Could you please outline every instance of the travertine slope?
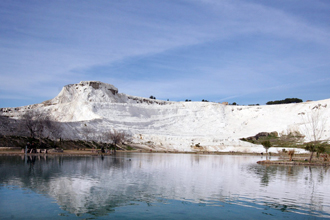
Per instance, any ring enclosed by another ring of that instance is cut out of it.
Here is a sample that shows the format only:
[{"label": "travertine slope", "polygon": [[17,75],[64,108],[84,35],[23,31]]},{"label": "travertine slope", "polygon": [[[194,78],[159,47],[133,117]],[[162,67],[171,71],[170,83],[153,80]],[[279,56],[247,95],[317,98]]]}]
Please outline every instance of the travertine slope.
[{"label": "travertine slope", "polygon": [[[65,86],[55,98],[39,104],[15,108],[7,108],[1,109],[0,114],[19,119],[26,111],[36,111],[49,113],[54,120],[63,123],[63,137],[69,139],[86,138],[83,131],[87,126],[89,133],[89,138],[97,140],[102,132],[112,129],[127,131],[133,135],[133,142],[157,150],[167,150],[190,151],[198,150],[194,146],[199,143],[203,150],[216,151],[226,151],[259,152],[264,151],[262,147],[243,142],[238,139],[255,135],[260,132],[269,132],[276,131],[280,134],[285,134],[291,131],[298,131],[306,135],[306,141],[311,140],[313,131],[320,131],[320,138],[326,141],[329,137],[330,121],[326,120],[330,112],[330,100],[325,100],[295,104],[260,106],[234,106],[208,102],[174,102],[149,99],[118,93],[118,89],[112,85],[96,81],[84,81],[79,83]],[[312,117],[317,119],[317,128],[313,128]],[[271,148],[274,152],[276,149]]]}]

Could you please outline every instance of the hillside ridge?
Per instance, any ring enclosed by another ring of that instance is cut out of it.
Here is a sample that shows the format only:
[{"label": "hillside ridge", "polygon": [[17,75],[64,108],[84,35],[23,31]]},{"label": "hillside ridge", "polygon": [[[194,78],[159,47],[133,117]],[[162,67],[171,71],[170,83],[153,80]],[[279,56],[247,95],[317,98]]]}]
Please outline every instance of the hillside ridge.
[{"label": "hillside ridge", "polygon": [[330,112],[330,99],[325,100],[291,104],[256,106],[235,106],[209,102],[178,102],[157,100],[127,95],[119,92],[115,86],[97,81],[82,81],[82,82],[65,86],[57,96],[50,100],[37,104],[14,108],[0,108],[0,115],[8,117],[19,121],[24,113],[31,111],[48,113],[53,120],[63,124],[63,139],[85,139],[83,128],[88,127],[90,132],[88,139],[98,140],[100,133],[113,129],[127,132],[133,135],[133,143],[137,145],[143,145],[153,149],[185,151],[229,151],[252,152],[263,152],[262,146],[240,141],[240,138],[253,136],[261,132],[276,132],[281,135],[294,131],[298,131],[305,136],[305,141],[311,140],[310,129],[311,123],[308,118],[317,113],[320,121],[324,121],[321,140],[329,140],[329,123],[326,119]]}]

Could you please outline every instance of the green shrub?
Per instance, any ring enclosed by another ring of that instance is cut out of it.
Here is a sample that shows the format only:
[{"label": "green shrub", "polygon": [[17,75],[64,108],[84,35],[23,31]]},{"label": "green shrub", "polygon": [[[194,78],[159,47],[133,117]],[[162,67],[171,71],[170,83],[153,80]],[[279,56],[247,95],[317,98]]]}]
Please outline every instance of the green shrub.
[{"label": "green shrub", "polygon": [[269,140],[265,141],[261,142],[261,143],[265,149],[267,154],[268,150],[271,146],[271,144]]},{"label": "green shrub", "polygon": [[136,150],[134,148],[128,145],[126,147],[127,150]]}]

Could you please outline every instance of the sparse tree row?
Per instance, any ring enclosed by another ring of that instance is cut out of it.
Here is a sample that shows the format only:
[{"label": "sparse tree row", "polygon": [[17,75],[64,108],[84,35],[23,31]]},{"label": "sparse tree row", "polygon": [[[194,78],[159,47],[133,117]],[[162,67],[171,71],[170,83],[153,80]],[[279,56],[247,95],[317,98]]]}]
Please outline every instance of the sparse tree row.
[{"label": "sparse tree row", "polygon": [[[281,100],[269,101],[265,104],[267,105],[284,104],[296,103],[300,103],[304,101],[303,100],[298,98],[288,98]],[[250,104],[247,106],[259,106],[259,104]],[[156,99],[157,98],[152,95],[148,98],[152,99]],[[205,99],[200,100],[203,102],[209,102],[209,100]],[[185,102],[190,102],[193,100],[189,99],[185,99]],[[228,103],[230,105],[239,105],[235,102],[234,102],[230,104]],[[169,99],[166,100],[169,101]]]},{"label": "sparse tree row", "polygon": [[[269,101],[265,104],[267,105],[282,104],[296,103],[300,103],[304,101],[303,100],[298,98],[287,98],[282,100]],[[259,104],[250,104],[247,106],[259,106]],[[227,103],[227,104],[232,105],[239,105],[235,102],[231,103],[232,104]],[[202,102],[210,102],[206,99],[202,99]],[[191,100],[190,99],[186,99],[185,102],[191,102]],[[153,96],[149,97],[152,98],[153,98]]]},{"label": "sparse tree row", "polygon": [[295,103],[299,103],[303,102],[302,99],[296,98],[287,98],[283,100],[269,101],[266,103],[267,105],[280,104],[284,104]]},{"label": "sparse tree row", "polygon": [[[123,131],[111,130],[100,133],[95,133],[93,128],[88,125],[89,124],[84,123],[81,128],[77,130],[78,135],[80,134],[85,142],[70,140],[63,141],[62,137],[63,133],[63,124],[52,119],[49,114],[35,111],[27,111],[20,120],[11,119],[4,116],[0,116],[0,137],[7,137],[7,139],[21,137],[26,137],[24,147],[22,143],[19,144],[11,141],[11,145],[19,145],[23,148],[27,145],[29,149],[36,148],[44,149],[49,148],[58,148],[66,147],[62,145],[63,142],[70,143],[71,148],[76,145],[85,147],[78,147],[78,149],[88,147],[96,149],[100,148],[103,153],[108,149],[115,153],[117,149],[125,149],[122,145],[131,140],[131,135]],[[76,144],[72,143],[76,142]],[[10,136],[15,135],[17,136]]]}]

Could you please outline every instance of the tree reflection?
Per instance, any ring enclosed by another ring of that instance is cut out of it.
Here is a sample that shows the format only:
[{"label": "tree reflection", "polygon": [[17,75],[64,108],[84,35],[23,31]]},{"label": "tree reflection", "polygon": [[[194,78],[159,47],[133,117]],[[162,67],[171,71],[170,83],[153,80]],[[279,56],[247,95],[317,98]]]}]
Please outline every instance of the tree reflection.
[{"label": "tree reflection", "polygon": [[[284,212],[288,210],[298,210],[302,208],[294,204],[302,198],[303,198],[303,202],[304,212],[313,213],[317,210],[323,212],[323,209],[326,213],[329,209],[323,205],[326,193],[319,187],[326,178],[325,177],[329,168],[327,167],[297,166],[275,165],[267,165],[253,164],[247,168],[249,172],[256,176],[260,181],[260,187],[267,187],[268,190],[272,189],[278,191],[272,191],[274,194],[274,198],[279,201],[278,203],[270,202],[266,202],[263,204],[271,208],[279,209]],[[283,199],[283,204],[279,198],[286,198],[287,195],[293,194],[294,193],[298,194],[296,199]],[[285,184],[275,189],[273,186],[278,184],[279,180],[285,180]],[[314,177],[315,173],[317,173],[318,177]],[[300,191],[296,191],[296,189],[300,189]]]},{"label": "tree reflection", "polygon": [[[326,173],[329,168],[327,167],[320,167],[302,166],[296,165],[298,166],[288,165],[279,165],[259,164],[253,164],[249,166],[248,167],[248,171],[255,174],[258,179],[259,177],[261,184],[261,186],[268,186],[269,182],[276,181],[277,178],[282,177],[288,180],[297,182],[300,178],[296,178],[305,172],[305,179],[308,180],[314,181],[313,176],[313,170],[318,170],[318,182],[322,182],[324,178],[324,173]],[[308,183],[305,184],[311,185],[312,183],[310,182]]]},{"label": "tree reflection", "polygon": [[[113,156],[99,157],[73,157],[49,156],[45,157],[31,156],[25,158],[17,157],[2,157],[0,171],[0,184],[13,184],[24,188],[28,188],[33,191],[54,197],[63,210],[76,214],[78,216],[82,214],[87,214],[95,216],[102,216],[114,211],[116,207],[126,205],[132,200],[140,200],[139,198],[129,197],[131,189],[125,185],[121,185],[122,181],[117,182],[120,174],[125,172],[115,172],[115,170],[120,170],[127,169],[131,164],[128,159]],[[101,177],[107,174],[107,183]],[[153,201],[153,199],[147,199],[147,201]],[[120,179],[125,178],[122,174]],[[77,162],[72,164],[72,160]]]},{"label": "tree reflection", "polygon": [[276,166],[264,165],[254,164],[250,166],[249,165],[248,170],[251,172],[255,173],[258,178],[260,178],[261,184],[261,186],[268,186],[268,185],[271,180],[271,178],[275,176],[278,170]]}]

